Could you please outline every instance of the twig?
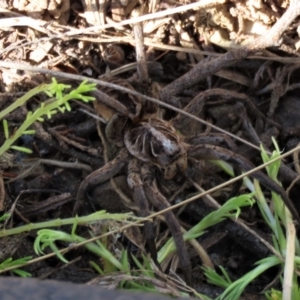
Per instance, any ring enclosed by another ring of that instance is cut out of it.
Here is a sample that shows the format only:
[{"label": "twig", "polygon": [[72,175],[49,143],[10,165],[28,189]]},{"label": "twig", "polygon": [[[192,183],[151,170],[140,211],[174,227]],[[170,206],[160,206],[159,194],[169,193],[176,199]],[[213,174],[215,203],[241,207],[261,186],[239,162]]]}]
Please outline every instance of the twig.
[{"label": "twig", "polygon": [[276,22],[272,28],[267,31],[264,35],[256,39],[248,46],[234,49],[219,57],[212,60],[206,59],[198,63],[192,70],[162,89],[161,94],[161,99],[165,102],[172,103],[172,97],[185,89],[192,87],[194,85],[224,68],[231,66],[253,54],[259,50],[265,49],[265,48],[278,45],[281,36],[287,28],[300,13],[300,1],[293,0],[288,8],[281,18]]},{"label": "twig", "polygon": [[64,73],[64,72],[53,71],[24,64],[2,61],[4,60],[0,60],[0,67],[16,69],[28,71],[36,73],[45,74],[53,76],[57,78],[66,78],[78,81],[83,81],[85,80],[90,82],[95,83],[101,86],[113,89],[139,97],[156,104],[169,109],[186,116],[192,119],[216,130],[217,131],[227,135],[251,147],[260,151],[259,147],[251,143],[246,140],[239,137],[210,123],[202,119],[180,109],[176,107],[163,102],[159,100],[142,94],[133,90],[123,87],[119,85],[100,80],[95,79],[84,76]]},{"label": "twig", "polygon": [[136,23],[138,24],[134,24],[133,29],[135,40],[136,57],[138,76],[138,81],[142,83],[146,83],[149,82],[149,78],[147,66],[146,61],[146,57],[144,49],[144,44],[143,27],[142,23]]}]

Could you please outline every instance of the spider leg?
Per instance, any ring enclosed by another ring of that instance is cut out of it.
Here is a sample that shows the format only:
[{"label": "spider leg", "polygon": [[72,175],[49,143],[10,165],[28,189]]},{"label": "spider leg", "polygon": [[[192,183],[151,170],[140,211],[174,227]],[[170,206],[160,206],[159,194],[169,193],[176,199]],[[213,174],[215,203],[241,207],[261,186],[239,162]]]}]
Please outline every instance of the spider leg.
[{"label": "spider leg", "polygon": [[87,176],[81,183],[77,192],[76,200],[73,211],[73,215],[77,214],[83,204],[85,199],[85,195],[86,191],[94,187],[99,184],[104,182],[108,180],[118,173],[123,167],[127,162],[130,156],[129,152],[125,148],[120,151],[116,158],[111,161],[98,170],[96,170]]},{"label": "spider leg", "polygon": [[[179,223],[174,214],[171,210],[164,213],[165,218],[174,240],[179,258],[180,265],[184,273],[185,280],[187,285],[192,286],[191,269],[191,265],[186,246],[184,241]],[[170,205],[166,198],[160,193],[158,189],[154,178],[148,167],[145,164],[142,168],[142,176],[144,184],[144,189],[147,197],[151,202],[158,210],[162,210],[170,207]]]},{"label": "spider leg", "polygon": [[184,141],[188,144],[196,145],[203,144],[208,144],[213,145],[220,146],[223,144],[227,146],[227,148],[228,148],[234,151],[238,148],[237,147],[233,140],[231,138],[224,134],[218,133],[210,133],[208,134],[201,134],[188,138],[187,137]]},{"label": "spider leg", "polygon": [[[254,112],[256,116],[261,118],[270,124],[274,125],[275,127],[280,128],[281,126],[277,123],[265,117],[262,113],[253,103],[249,97],[244,94],[228,90],[218,88],[214,88],[201,92],[189,102],[189,104],[184,107],[184,111],[196,116],[200,116],[200,118],[203,113],[204,106],[210,103],[211,104],[219,105],[227,103],[237,102],[237,101],[242,103],[249,109]],[[177,129],[185,134],[190,134],[190,126],[194,121],[181,114],[174,118],[173,123]]]},{"label": "spider leg", "polygon": [[[206,158],[210,158],[214,159],[216,158],[224,160],[237,165],[241,170],[248,171],[256,167],[248,160],[242,156],[229,150],[219,147],[211,145],[199,145],[197,146],[191,146],[188,150],[188,155],[194,158],[201,159]],[[264,186],[273,191],[279,194],[295,219],[297,220],[298,224],[300,224],[300,218],[297,210],[285,191],[281,186],[271,179],[261,171],[257,171],[251,174],[251,176],[259,180]]]},{"label": "spider leg", "polygon": [[[133,197],[135,204],[139,209],[139,215],[142,217],[146,217],[150,215],[149,205],[143,187],[143,185],[139,171],[140,171],[140,167],[139,163],[136,159],[132,159],[129,163],[128,168],[128,174],[127,181],[130,188],[132,189]],[[157,251],[155,243],[155,239],[154,228],[153,223],[149,221],[144,223],[144,231],[146,238],[147,247],[151,257],[159,269],[161,269],[159,264],[157,260]]]},{"label": "spider leg", "polygon": [[120,114],[115,114],[108,122],[105,128],[105,135],[108,141],[120,147],[124,145],[123,139],[124,129],[126,125],[128,119],[126,116],[118,115]]}]

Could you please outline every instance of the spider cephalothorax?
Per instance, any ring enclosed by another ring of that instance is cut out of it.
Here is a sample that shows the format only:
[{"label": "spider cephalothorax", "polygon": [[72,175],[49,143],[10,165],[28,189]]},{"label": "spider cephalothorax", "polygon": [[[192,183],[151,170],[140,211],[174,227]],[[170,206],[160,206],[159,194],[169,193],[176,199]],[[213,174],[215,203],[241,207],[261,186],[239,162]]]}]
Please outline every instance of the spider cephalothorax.
[{"label": "spider cephalothorax", "polygon": [[156,118],[148,118],[150,119],[138,123],[130,129],[126,131],[124,141],[126,147],[131,154],[142,161],[152,163],[160,168],[164,169],[164,175],[165,179],[173,179],[178,169],[184,173],[187,167],[187,152],[178,134],[173,126],[169,123]]}]

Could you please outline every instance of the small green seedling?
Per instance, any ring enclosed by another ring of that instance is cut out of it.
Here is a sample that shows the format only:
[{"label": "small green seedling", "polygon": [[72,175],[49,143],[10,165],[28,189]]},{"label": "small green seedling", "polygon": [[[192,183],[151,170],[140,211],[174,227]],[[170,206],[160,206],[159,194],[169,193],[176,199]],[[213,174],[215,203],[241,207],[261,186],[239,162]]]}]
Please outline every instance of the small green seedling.
[{"label": "small green seedling", "polygon": [[[0,112],[0,120],[3,119],[3,127],[6,140],[0,148],[0,158],[8,149],[13,149],[27,153],[32,153],[30,149],[13,145],[18,138],[25,134],[31,135],[36,133],[33,129],[28,129],[35,121],[43,122],[45,117],[49,118],[58,112],[71,111],[70,100],[80,100],[86,102],[92,101],[96,98],[85,94],[97,89],[95,84],[89,84],[85,81],[81,83],[78,87],[65,94],[64,93],[66,89],[70,89],[72,86],[57,83],[56,79],[52,77],[52,83],[48,84],[43,84],[27,92],[23,97],[19,98],[7,108]],[[38,94],[39,93],[45,93],[51,98],[43,103],[33,112],[28,112],[25,120],[20,127],[16,130],[12,136],[9,136],[8,124],[4,117],[17,108],[25,104],[29,99]]]}]

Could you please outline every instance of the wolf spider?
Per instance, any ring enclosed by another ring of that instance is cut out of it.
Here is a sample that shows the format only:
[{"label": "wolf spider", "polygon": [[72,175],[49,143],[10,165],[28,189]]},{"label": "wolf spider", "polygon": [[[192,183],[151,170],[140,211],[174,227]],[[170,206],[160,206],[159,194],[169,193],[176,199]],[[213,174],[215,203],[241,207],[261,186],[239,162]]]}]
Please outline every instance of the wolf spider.
[{"label": "wolf spider", "polygon": [[[187,144],[186,139],[177,132],[171,121],[165,121],[153,116],[144,117],[147,115],[140,101],[135,100],[135,104],[126,104],[127,107],[135,107],[135,112],[122,116],[118,114],[113,115],[106,127],[106,137],[111,140],[121,148],[116,157],[99,169],[87,176],[80,185],[77,196],[74,212],[77,213],[84,201],[86,191],[114,177],[127,165],[127,182],[136,205],[139,209],[140,216],[144,217],[149,215],[149,202],[160,211],[170,206],[169,202],[158,188],[153,171],[158,170],[163,171],[163,177],[167,180],[172,180],[179,172],[183,177],[188,179],[187,173],[189,162],[204,158],[225,160],[233,164],[242,170],[247,171],[253,169],[254,165],[244,157],[232,151],[213,145],[206,144],[196,145]],[[167,211],[164,215],[174,240],[179,258],[180,265],[184,273],[187,285],[192,285],[190,259],[183,238],[179,223],[172,211]],[[283,188],[259,170],[250,175],[257,179],[267,188],[280,194],[295,218],[299,221],[299,216],[297,212]],[[147,242],[152,258],[156,262],[156,253],[152,223],[146,222],[144,228]]]}]

